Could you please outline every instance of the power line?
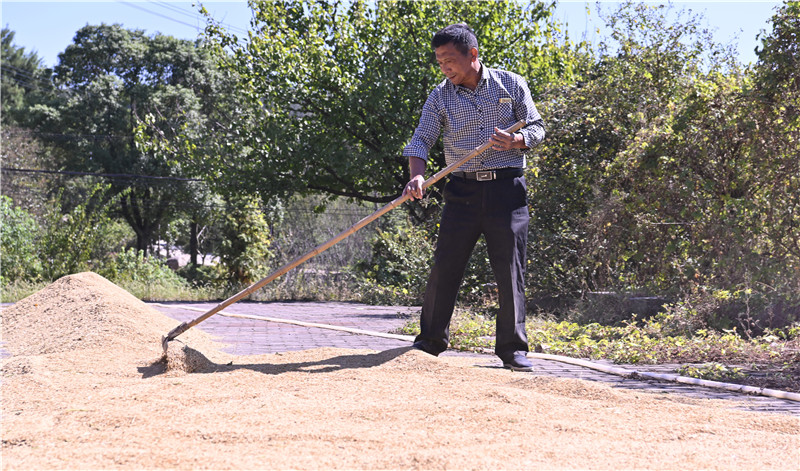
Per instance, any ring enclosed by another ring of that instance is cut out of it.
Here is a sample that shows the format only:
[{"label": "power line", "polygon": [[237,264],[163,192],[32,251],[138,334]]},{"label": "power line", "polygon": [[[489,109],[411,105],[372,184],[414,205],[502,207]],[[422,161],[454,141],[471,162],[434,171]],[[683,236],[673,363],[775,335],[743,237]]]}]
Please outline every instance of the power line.
[{"label": "power line", "polygon": [[21,86],[25,88],[32,89],[40,88],[40,87],[52,85],[52,82],[46,79],[32,75],[29,71],[24,70],[7,63],[1,63],[0,67],[3,71],[5,76],[14,81]]},{"label": "power line", "polygon": [[[193,28],[199,33],[203,30],[199,25],[187,23],[187,22],[169,15],[163,14],[127,1],[119,1],[121,3],[159,17]],[[153,0],[148,0],[154,5],[191,18],[202,20],[204,24],[207,20],[199,14],[188,13],[187,11],[175,6],[169,5],[164,2],[157,2]],[[247,31],[237,27],[220,22],[218,23],[230,30],[234,30],[242,34],[246,34]]]},{"label": "power line", "polygon": [[129,174],[98,173],[74,171],[58,170],[22,169],[16,168],[2,167],[2,172],[10,172],[36,174],[53,174],[77,176],[88,176],[114,178],[145,179],[161,180],[180,181],[203,181],[202,179],[181,177],[160,176]]},{"label": "power line", "polygon": [[[284,210],[287,214],[291,214],[295,217],[299,215],[307,215],[320,218],[330,216],[342,219],[358,220],[370,214],[373,210],[368,207],[354,208],[327,208],[322,214],[314,209],[315,204],[311,203],[306,204],[294,202],[286,202]],[[172,199],[161,203],[164,207],[181,210],[194,209],[194,210],[201,209],[225,211],[230,209],[230,206],[223,203],[204,202],[187,200],[178,200]],[[45,188],[23,187],[16,187],[11,190],[2,194],[23,194],[34,197],[48,196],[49,192]],[[266,211],[264,206],[256,206],[248,205],[239,209],[250,210]]]},{"label": "power line", "polygon": [[182,8],[175,5],[172,5],[166,2],[157,0],[147,0],[151,3],[162,8],[166,9],[192,19],[196,19],[201,16],[194,11],[190,12]]},{"label": "power line", "polygon": [[72,133],[68,134],[62,133],[54,133],[35,131],[29,131],[9,131],[5,133],[5,135],[12,136],[20,135],[27,136],[33,136],[48,137],[52,138],[56,137],[69,138],[93,138],[116,139],[129,139],[134,137],[134,135],[125,135],[103,134],[82,134]]},{"label": "power line", "polygon": [[126,1],[121,1],[119,2],[126,5],[154,15],[189,27],[196,29],[198,33],[201,31],[200,27],[180,20],[167,15],[163,15],[159,13]]},{"label": "power line", "polygon": [[[176,5],[174,5],[162,0],[148,0],[152,3],[156,4],[156,5],[193,19],[202,18],[205,23],[206,18],[200,15],[195,11],[192,10],[191,12]],[[229,24],[220,21],[216,23],[226,27],[229,31],[230,30],[244,34],[248,34],[247,30],[233,26]]]}]

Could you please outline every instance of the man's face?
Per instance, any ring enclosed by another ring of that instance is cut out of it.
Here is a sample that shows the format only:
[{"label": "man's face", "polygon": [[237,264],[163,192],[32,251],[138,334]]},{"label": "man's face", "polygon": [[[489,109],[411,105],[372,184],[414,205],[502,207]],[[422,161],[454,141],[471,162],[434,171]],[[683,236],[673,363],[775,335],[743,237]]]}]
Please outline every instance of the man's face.
[{"label": "man's face", "polygon": [[441,71],[453,84],[466,86],[470,85],[475,81],[477,58],[478,52],[476,48],[472,48],[465,54],[461,53],[453,43],[449,43],[435,48],[435,55]]}]

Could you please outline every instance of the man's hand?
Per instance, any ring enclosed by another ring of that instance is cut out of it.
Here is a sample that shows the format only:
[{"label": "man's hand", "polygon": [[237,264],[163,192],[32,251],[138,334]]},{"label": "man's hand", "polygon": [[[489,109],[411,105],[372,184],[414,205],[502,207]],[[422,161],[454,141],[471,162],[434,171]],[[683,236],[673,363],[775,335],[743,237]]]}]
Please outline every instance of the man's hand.
[{"label": "man's hand", "polygon": [[409,156],[409,170],[411,178],[404,188],[403,191],[403,196],[410,194],[412,200],[417,199],[422,199],[424,192],[422,186],[424,182],[424,175],[426,164],[425,160],[415,157]]},{"label": "man's hand", "polygon": [[494,134],[490,137],[490,141],[492,144],[492,149],[497,150],[522,149],[526,148],[523,135],[516,133],[508,133],[496,127],[494,130]]},{"label": "man's hand", "polygon": [[424,178],[422,175],[418,175],[413,177],[404,188],[403,192],[403,196],[410,194],[412,200],[417,199],[422,199],[424,192],[422,185],[424,182]]}]

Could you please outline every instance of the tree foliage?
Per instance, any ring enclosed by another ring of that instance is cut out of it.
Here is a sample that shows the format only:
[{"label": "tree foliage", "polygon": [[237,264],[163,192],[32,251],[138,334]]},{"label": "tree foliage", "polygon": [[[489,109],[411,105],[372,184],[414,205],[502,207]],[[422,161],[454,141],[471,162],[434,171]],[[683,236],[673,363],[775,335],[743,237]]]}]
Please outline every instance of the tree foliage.
[{"label": "tree foliage", "polygon": [[[524,3],[512,2],[395,1],[377,2],[252,1],[253,17],[251,35],[244,41],[212,25],[207,30],[230,67],[239,77],[237,93],[243,108],[224,129],[216,130],[220,138],[213,167],[227,179],[264,193],[281,194],[316,192],[374,202],[387,202],[394,198],[408,177],[407,162],[401,152],[413,132],[426,96],[441,79],[429,42],[434,32],[449,23],[468,21],[480,39],[480,56],[487,65],[512,69],[528,77],[535,92],[571,73],[570,57],[554,44],[555,28],[551,20],[551,6],[537,2]],[[440,148],[433,151],[430,172],[437,171],[444,163]]]},{"label": "tree foliage", "polygon": [[621,199],[631,191],[614,173],[626,149],[637,142],[641,133],[658,126],[677,104],[683,100],[701,70],[703,53],[709,38],[703,34],[696,19],[686,21],[679,25],[666,26],[663,12],[656,8],[641,4],[622,7],[607,19],[614,43],[603,43],[592,67],[573,85],[554,87],[546,94],[543,113],[549,125],[548,136],[539,153],[537,184],[531,185],[532,219],[532,245],[533,285],[544,291],[572,293],[612,286],[628,271],[624,267],[642,263],[649,246],[638,247],[635,239],[619,232],[636,226],[637,222],[621,212]]},{"label": "tree foliage", "polygon": [[42,61],[35,52],[27,52],[21,47],[14,45],[14,39],[15,33],[6,27],[1,31],[0,46],[0,54],[2,73],[0,77],[2,104],[2,121],[4,125],[17,122],[23,118],[26,109],[40,100],[52,90],[50,79],[51,71],[43,66]]},{"label": "tree foliage", "polygon": [[[481,59],[488,65],[518,71],[528,79],[549,131],[546,141],[530,154],[529,197],[532,212],[528,274],[529,293],[576,298],[596,290],[656,294],[679,300],[669,309],[694,330],[708,324],[757,330],[800,319],[800,96],[799,67],[800,5],[788,1],[778,9],[757,50],[758,64],[743,69],[726,48],[714,44],[699,18],[661,6],[627,2],[604,16],[613,35],[587,54],[559,41],[549,5],[537,2],[384,1],[380,2],[252,1],[252,30],[242,40],[209,23],[207,46],[107,25],[83,27],[60,58],[53,95],[20,94],[21,81],[3,82],[4,108],[18,102],[65,157],[60,164],[72,170],[174,177],[202,175],[203,181],[133,179],[119,198],[120,208],[145,245],[158,224],[176,220],[176,203],[213,196],[209,186],[225,196],[222,210],[209,203],[185,218],[217,225],[220,252],[232,283],[248,283],[270,256],[270,239],[262,208],[284,195],[317,193],[379,203],[395,198],[408,173],[401,150],[410,138],[427,94],[441,78],[428,43],[434,31],[447,24],[467,20],[479,35]],[[403,232],[386,225],[376,241],[373,259],[360,264],[378,284],[419,285],[420,280],[397,270],[404,246],[424,261],[434,243],[435,231],[430,223]],[[50,245],[71,251],[77,267],[86,266],[87,252],[69,245],[87,235],[65,225],[63,233],[53,232]],[[12,45],[13,34],[3,31],[4,81],[8,56],[20,70],[37,70],[37,60]],[[87,226],[92,204],[62,202],[59,212],[48,213],[54,226],[66,216]],[[3,216],[21,228],[20,244],[34,227],[6,203]],[[4,159],[29,143],[4,138]],[[441,147],[433,150],[430,172],[443,167]],[[414,204],[418,221],[438,206]],[[489,279],[477,272],[466,277],[479,287]],[[46,251],[46,263],[58,260],[58,251]]]},{"label": "tree foliage", "polygon": [[2,195],[0,199],[0,249],[2,253],[0,282],[4,284],[17,280],[35,280],[41,272],[41,263],[37,256],[36,243],[36,237],[39,231],[38,225],[33,217],[18,206],[14,206],[13,202],[8,196]]},{"label": "tree foliage", "polygon": [[140,30],[127,30],[118,25],[86,26],[77,32],[73,42],[60,56],[54,79],[60,91],[50,103],[35,106],[31,109],[38,131],[44,131],[50,143],[64,151],[63,166],[72,170],[112,174],[135,175],[166,178],[135,178],[114,181],[114,191],[125,193],[120,199],[119,212],[136,233],[138,250],[147,250],[160,225],[179,212],[178,202],[192,201],[195,195],[185,178],[183,165],[175,156],[138,147],[135,138],[135,130],[148,115],[165,117],[159,124],[166,126],[186,126],[199,131],[204,125],[204,114],[213,104],[220,86],[215,65],[207,53],[192,42],[158,34],[150,37]]},{"label": "tree foliage", "polygon": [[113,220],[111,214],[116,203],[115,198],[109,199],[108,185],[97,185],[89,192],[84,202],[72,207],[59,195],[50,201],[40,223],[28,212],[13,204],[12,200],[4,195],[0,197],[2,224],[2,282],[52,280],[68,274],[84,271],[100,265],[116,250],[121,249],[119,229]]},{"label": "tree foliage", "polygon": [[[552,105],[545,111],[554,123],[539,164],[540,183],[533,186],[534,224],[532,252],[534,267],[554,267],[550,270],[534,268],[531,286],[559,293],[616,290],[665,294],[690,300],[705,292],[712,301],[700,303],[717,311],[706,315],[734,317],[733,325],[761,328],[796,318],[798,271],[798,148],[797,119],[791,115],[793,75],[778,73],[795,59],[790,50],[772,48],[786,43],[772,38],[787,36],[793,8],[788,6],[779,13],[774,34],[767,37],[755,74],[741,69],[704,35],[695,19],[668,26],[660,9],[640,4],[626,4],[609,18],[619,48],[602,52],[588,77],[571,87],[554,90]],[[742,320],[744,315],[761,319]]]},{"label": "tree foliage", "polygon": [[45,217],[45,230],[40,233],[37,239],[37,251],[42,263],[42,280],[54,280],[63,276],[88,270],[103,263],[116,250],[122,249],[119,236],[112,215],[120,197],[125,195],[110,195],[110,185],[97,185],[91,188],[84,201],[72,207],[64,207],[65,200],[59,195],[55,198],[51,207]]},{"label": "tree foliage", "polygon": [[220,216],[222,220],[219,226],[221,233],[221,241],[218,251],[222,264],[227,268],[226,280],[234,290],[240,289],[242,285],[248,285],[265,275],[265,267],[271,256],[269,230],[266,219],[257,198],[250,196],[231,197],[225,204],[224,211]]}]

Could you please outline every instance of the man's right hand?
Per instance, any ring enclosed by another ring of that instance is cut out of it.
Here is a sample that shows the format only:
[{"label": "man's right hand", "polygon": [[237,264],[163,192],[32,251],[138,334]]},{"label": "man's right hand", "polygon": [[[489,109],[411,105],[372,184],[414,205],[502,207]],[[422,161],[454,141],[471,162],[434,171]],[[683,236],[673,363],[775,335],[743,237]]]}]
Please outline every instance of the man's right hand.
[{"label": "man's right hand", "polygon": [[413,177],[404,188],[403,192],[403,196],[410,195],[412,200],[417,199],[421,199],[424,195],[424,191],[422,187],[424,182],[424,178],[422,175],[418,175]]},{"label": "man's right hand", "polygon": [[424,181],[424,175],[426,164],[425,160],[415,157],[409,156],[409,169],[411,178],[404,188],[403,192],[403,196],[410,195],[412,200],[417,199],[421,199],[424,195],[423,185]]}]

